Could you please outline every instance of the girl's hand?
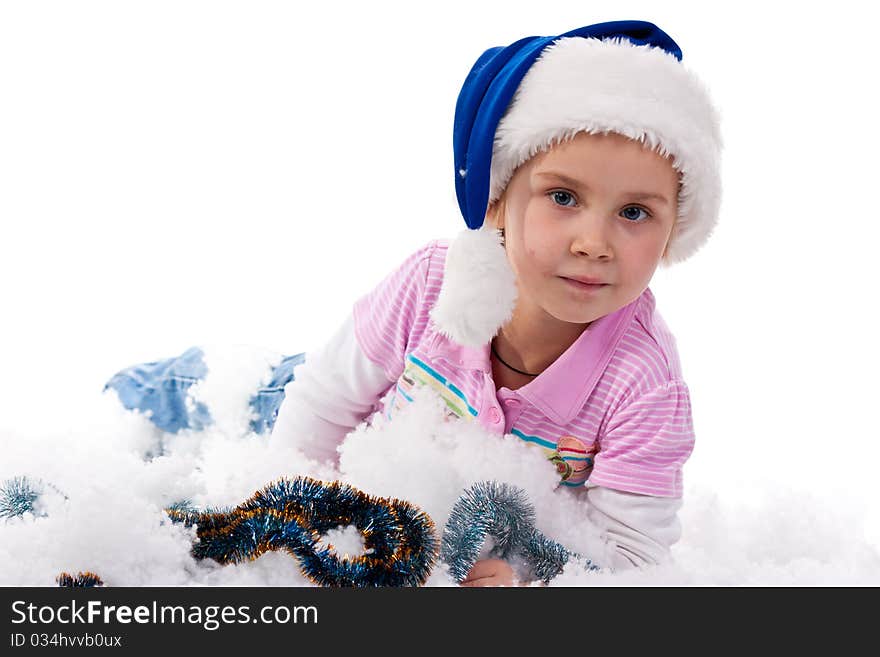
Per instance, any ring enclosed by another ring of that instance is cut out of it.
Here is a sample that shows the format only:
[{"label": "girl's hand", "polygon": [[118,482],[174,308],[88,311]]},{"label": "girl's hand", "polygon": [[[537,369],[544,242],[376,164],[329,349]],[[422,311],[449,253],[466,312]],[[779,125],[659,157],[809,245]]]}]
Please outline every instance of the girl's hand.
[{"label": "girl's hand", "polygon": [[514,571],[508,563],[500,559],[489,559],[476,562],[466,577],[459,586],[474,587],[503,586],[513,586],[515,581]]}]

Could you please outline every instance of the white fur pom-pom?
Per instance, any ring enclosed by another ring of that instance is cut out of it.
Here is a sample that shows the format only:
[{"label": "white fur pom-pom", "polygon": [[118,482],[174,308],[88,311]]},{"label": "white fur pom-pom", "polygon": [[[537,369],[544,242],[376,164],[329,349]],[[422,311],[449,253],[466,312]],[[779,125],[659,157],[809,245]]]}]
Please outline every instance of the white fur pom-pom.
[{"label": "white fur pom-pom", "polygon": [[477,347],[487,344],[512,316],[517,296],[515,275],[509,264],[498,230],[485,225],[481,230],[465,229],[450,245],[446,257],[444,278],[438,299],[430,315],[437,329],[455,342],[467,347]]}]

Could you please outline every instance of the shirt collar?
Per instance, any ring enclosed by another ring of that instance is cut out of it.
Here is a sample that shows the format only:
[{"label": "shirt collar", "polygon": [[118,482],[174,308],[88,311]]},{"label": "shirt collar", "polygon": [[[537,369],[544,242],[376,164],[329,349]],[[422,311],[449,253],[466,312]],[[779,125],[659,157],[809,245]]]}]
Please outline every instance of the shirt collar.
[{"label": "shirt collar", "polygon": [[580,412],[608,364],[624,332],[631,322],[639,301],[638,299],[612,313],[595,320],[562,355],[532,381],[515,391],[540,410],[555,423],[562,425],[569,424]]},{"label": "shirt collar", "polygon": [[[529,383],[513,392],[540,410],[553,422],[560,425],[567,425],[578,415],[608,364],[623,334],[631,322],[642,294],[636,300],[612,313],[595,320],[561,356]],[[490,343],[477,347],[466,347],[447,338],[438,332],[431,352],[460,367],[483,370],[486,374],[491,374]],[[652,295],[648,288],[642,295]]]}]

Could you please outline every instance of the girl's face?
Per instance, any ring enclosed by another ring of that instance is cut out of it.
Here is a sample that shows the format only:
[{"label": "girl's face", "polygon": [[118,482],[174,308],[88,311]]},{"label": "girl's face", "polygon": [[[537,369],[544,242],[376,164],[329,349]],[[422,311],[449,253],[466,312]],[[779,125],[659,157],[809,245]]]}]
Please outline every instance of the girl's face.
[{"label": "girl's face", "polygon": [[[666,247],[676,217],[679,177],[669,160],[635,141],[614,133],[597,135],[583,133],[532,158],[517,169],[500,199],[490,207],[486,220],[504,231],[507,256],[516,275],[519,294],[516,313],[546,321],[546,314],[560,321],[585,324],[613,312],[635,300],[648,285]],[[599,279],[601,286],[584,286],[571,281],[577,278]]]}]

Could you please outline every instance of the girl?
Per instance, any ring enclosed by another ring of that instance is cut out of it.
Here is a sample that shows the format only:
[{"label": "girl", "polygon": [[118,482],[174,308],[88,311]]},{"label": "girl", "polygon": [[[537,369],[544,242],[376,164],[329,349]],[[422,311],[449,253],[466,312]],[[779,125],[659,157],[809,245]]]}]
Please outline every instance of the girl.
[{"label": "girl", "polygon": [[[433,241],[414,253],[373,290],[354,304],[353,313],[324,348],[310,355],[286,390],[271,439],[294,443],[313,459],[335,458],[335,448],[349,431],[380,409],[389,417],[408,400],[413,387],[429,385],[446,400],[450,417],[479,422],[490,432],[512,434],[544,450],[566,486],[582,490],[589,514],[607,544],[604,555],[584,555],[601,565],[617,569],[662,562],[680,536],[682,467],[692,451],[694,439],[688,387],[684,381],[674,338],[657,311],[648,285],[657,266],[686,260],[706,241],[716,222],[720,203],[720,136],[718,116],[703,86],[680,62],[681,51],[670,37],[650,22],[622,21],[587,26],[556,37],[530,37],[484,52],[470,71],[457,101],[454,130],[455,179],[458,202],[468,228],[452,243]],[[514,580],[512,568],[500,560],[479,561],[463,585],[510,585]]]}]

